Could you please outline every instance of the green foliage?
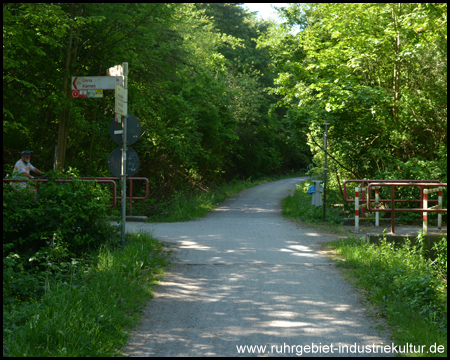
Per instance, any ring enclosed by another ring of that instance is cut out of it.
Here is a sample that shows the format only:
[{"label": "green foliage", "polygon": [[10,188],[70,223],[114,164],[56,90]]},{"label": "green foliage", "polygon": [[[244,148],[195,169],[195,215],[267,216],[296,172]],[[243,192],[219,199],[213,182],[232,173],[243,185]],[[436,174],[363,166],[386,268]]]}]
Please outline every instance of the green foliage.
[{"label": "green foliage", "polygon": [[[416,343],[430,345],[436,343],[446,345],[447,323],[447,309],[446,260],[446,237],[436,244],[437,258],[443,261],[433,261],[428,257],[424,257],[421,246],[412,246],[409,240],[398,246],[388,242],[384,236],[378,245],[368,243],[361,238],[357,239],[351,238],[332,243],[343,259],[338,261],[339,265],[350,270],[359,285],[366,289],[365,294],[376,306],[392,327],[393,336],[397,344]],[[420,245],[422,235],[419,233],[418,239]]]},{"label": "green foliage", "polygon": [[[446,152],[447,135],[446,126],[447,97],[446,80],[446,61],[447,4],[352,4],[330,3],[326,4],[292,4],[282,12],[287,22],[281,26],[274,26],[259,38],[258,46],[267,50],[271,56],[270,68],[277,77],[271,92],[282,97],[277,106],[288,106],[287,120],[292,129],[307,134],[309,144],[314,155],[314,162],[322,167],[324,159],[322,149],[323,124],[326,117],[331,124],[328,134],[328,167],[336,165],[336,171],[330,174],[331,177],[362,179],[385,178],[392,176],[398,179],[438,179],[445,182],[447,175]],[[295,36],[292,31],[294,25],[300,27]]]},{"label": "green foliage", "polygon": [[[64,278],[73,271],[77,263],[75,259],[107,242],[117,242],[117,227],[110,225],[110,220],[106,208],[107,194],[93,183],[76,179],[74,173],[63,174],[56,172],[50,172],[51,181],[40,183],[37,194],[29,181],[28,187],[18,190],[5,182],[3,186],[3,282],[4,300],[10,305],[13,298],[34,299],[42,295],[48,282],[49,275],[56,281]],[[69,182],[57,181],[71,177]]]},{"label": "green foliage", "polygon": [[110,152],[116,147],[109,135],[109,125],[113,118],[113,92],[105,89],[103,99],[72,99],[70,95],[71,76],[104,76],[107,68],[126,61],[130,64],[128,111],[139,118],[143,133],[135,148],[139,155],[141,167],[136,175],[147,177],[152,185],[152,197],[159,201],[186,189],[197,189],[238,176],[243,177],[282,172],[307,166],[309,151],[304,145],[305,139],[295,139],[279,124],[285,113],[268,114],[269,105],[278,99],[264,91],[265,87],[273,85],[273,75],[265,71],[270,59],[265,49],[257,49],[255,39],[269,27],[235,4],[4,4],[4,164],[13,164],[22,149],[28,148],[33,151],[32,163],[44,170],[52,167],[57,134],[67,131],[66,166],[77,167],[84,176],[110,176],[107,161]]},{"label": "green foliage", "polygon": [[[156,282],[162,275],[162,267],[168,264],[167,256],[162,250],[161,244],[147,235],[141,234],[128,237],[126,248],[117,248],[111,244],[104,244],[95,256],[73,259],[70,265],[70,271],[66,272],[48,270],[45,274],[45,291],[36,295],[31,292],[13,295],[4,293],[3,302],[3,356],[111,356],[120,354],[123,347],[127,342],[129,329],[136,324],[139,311],[152,295],[152,290]],[[5,270],[10,271],[12,258],[10,256],[4,264],[4,285],[5,283]]]},{"label": "green foliage", "polygon": [[111,237],[113,229],[109,224],[109,218],[107,214],[107,204],[109,197],[105,190],[91,182],[84,181],[76,178],[76,174],[72,173],[63,174],[58,172],[49,172],[50,179],[46,182],[40,183],[37,194],[28,188],[19,191],[11,189],[11,185],[7,183],[3,185],[3,210],[5,227],[3,233],[4,244],[14,242],[16,251],[36,251],[50,243],[52,247],[52,255],[63,259],[66,250],[71,253],[79,254],[91,247],[97,247],[103,242]]},{"label": "green foliage", "polygon": [[124,250],[111,251],[118,246],[117,226],[111,226],[106,206],[109,196],[99,185],[78,179],[76,171],[71,169],[69,173],[49,172],[50,181],[40,183],[36,193],[31,180],[24,189],[17,189],[8,183],[3,185],[3,209],[4,217],[3,244],[3,276],[4,356],[59,356],[112,355],[117,353],[128,339],[126,331],[136,320],[136,309],[151,295],[149,291],[164,260],[160,253],[162,247],[149,237],[134,237],[132,243]]},{"label": "green foliage", "polygon": [[103,99],[71,99],[71,76],[105,76],[105,70],[126,60],[129,64],[129,112],[140,118],[143,134],[134,147],[140,156],[141,167],[136,175],[150,178],[152,200],[163,202],[177,193],[204,188],[230,179],[288,172],[305,168],[314,153],[314,165],[322,167],[324,159],[322,149],[323,123],[326,116],[330,124],[328,138],[328,165],[331,184],[350,178],[417,178],[447,180],[446,89],[446,4],[293,4],[281,11],[287,21],[282,25],[261,21],[238,5],[229,3],[193,4],[182,3],[42,4],[3,4],[4,26],[4,92],[4,164],[11,167],[25,147],[33,151],[32,163],[43,170],[52,168],[56,142],[67,133],[66,166],[77,167],[84,176],[109,176],[107,158],[116,146],[109,136],[109,126],[114,116],[112,91],[105,90]]},{"label": "green foliage", "polygon": [[[138,212],[148,216],[150,222],[169,222],[190,221],[207,215],[207,213],[216,208],[218,204],[235,194],[252,187],[271,181],[278,180],[285,176],[267,176],[255,179],[249,178],[244,180],[236,179],[226,183],[219,184],[206,188],[185,192],[178,191],[169,199],[157,203],[154,201],[136,203],[136,208]],[[293,173],[285,177],[302,176],[300,173]]]},{"label": "green foliage", "polygon": [[441,241],[437,242],[433,245],[432,249],[434,252],[434,258],[433,265],[438,273],[438,275],[446,281],[447,281],[447,237],[442,237]]},{"label": "green foliage", "polygon": [[[295,193],[282,200],[283,208],[282,213],[284,216],[296,218],[306,222],[317,223],[323,223],[323,206],[315,206],[311,204],[311,195],[307,194],[308,187],[313,184],[312,181],[305,181],[296,186]],[[343,216],[341,210],[333,208],[328,204],[336,203],[332,199],[340,195],[334,190],[327,190],[327,199],[328,205],[326,209],[326,222],[337,224],[342,224]]]}]

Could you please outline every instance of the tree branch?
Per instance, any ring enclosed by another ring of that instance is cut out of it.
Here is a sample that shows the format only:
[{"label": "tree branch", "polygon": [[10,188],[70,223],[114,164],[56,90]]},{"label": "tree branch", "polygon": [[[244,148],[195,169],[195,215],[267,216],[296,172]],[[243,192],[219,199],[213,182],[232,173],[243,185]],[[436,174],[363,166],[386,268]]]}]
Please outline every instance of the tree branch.
[{"label": "tree branch", "polygon": [[[331,155],[329,151],[327,151],[327,155],[329,156],[344,169],[346,170],[350,173],[357,178],[358,176],[351,170],[344,166],[337,160]],[[320,148],[322,147],[315,141],[315,140],[311,135],[311,138],[316,145]]]},{"label": "tree branch", "polygon": [[97,48],[100,44],[104,43],[105,36],[102,41],[98,43],[95,47],[93,47],[86,57],[83,60],[83,61],[79,63],[81,64],[85,63],[94,52],[98,52],[106,48],[114,45],[124,40],[142,24],[152,13],[157,7],[159,5],[155,5],[136,25],[136,26],[120,39],[113,43],[104,45],[104,46],[97,49]]}]

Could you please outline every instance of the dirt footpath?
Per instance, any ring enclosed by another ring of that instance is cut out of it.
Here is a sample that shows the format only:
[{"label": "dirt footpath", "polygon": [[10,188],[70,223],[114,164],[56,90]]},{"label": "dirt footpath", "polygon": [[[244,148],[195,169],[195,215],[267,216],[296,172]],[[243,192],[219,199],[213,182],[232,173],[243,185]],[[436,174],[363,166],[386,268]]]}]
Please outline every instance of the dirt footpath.
[{"label": "dirt footpath", "polygon": [[127,231],[151,232],[153,236],[170,244],[176,256],[167,275],[156,290],[154,299],[147,304],[141,325],[136,328],[125,351],[128,356],[322,356],[386,356],[375,345],[392,345],[387,336],[376,331],[356,293],[328,258],[321,254],[319,244],[337,238],[332,235],[322,235],[283,218],[281,214],[281,202],[304,178],[294,178],[272,182],[246,190],[226,201],[217,209],[201,220],[189,222],[161,224],[127,223]]}]

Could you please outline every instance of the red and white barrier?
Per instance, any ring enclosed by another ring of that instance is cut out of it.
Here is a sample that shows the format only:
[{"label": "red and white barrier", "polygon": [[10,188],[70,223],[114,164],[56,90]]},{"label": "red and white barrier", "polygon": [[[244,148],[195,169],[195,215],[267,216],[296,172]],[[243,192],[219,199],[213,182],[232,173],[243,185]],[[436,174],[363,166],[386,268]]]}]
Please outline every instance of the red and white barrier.
[{"label": "red and white barrier", "polygon": [[[379,188],[381,187],[375,187],[375,209],[379,209]],[[376,212],[375,215],[375,226],[379,227],[379,212]]]},{"label": "red and white barrier", "polygon": [[[355,233],[359,233],[359,210],[365,207],[367,207],[367,204],[365,204],[359,205],[359,191],[363,192],[366,191],[367,187],[361,187],[363,188],[356,187],[355,190]],[[376,209],[378,209],[379,201],[379,188],[381,187],[375,187],[375,197]],[[375,212],[375,225],[379,227],[379,212]]]},{"label": "red and white barrier", "polygon": [[[424,189],[423,192],[423,209],[442,209],[442,187],[437,187],[439,188],[429,189]],[[428,194],[432,193],[436,193],[434,192],[438,192],[438,205],[433,206],[428,208]],[[428,226],[427,227],[428,219],[427,212],[423,212],[422,214],[423,218],[423,234],[427,234]],[[442,225],[442,213],[438,211],[438,231],[441,231]]]},{"label": "red and white barrier", "polygon": [[366,204],[360,205],[359,204],[359,191],[365,191],[366,189],[365,187],[363,188],[356,187],[355,190],[355,233],[359,233],[359,212],[360,208],[362,208],[366,206]]}]

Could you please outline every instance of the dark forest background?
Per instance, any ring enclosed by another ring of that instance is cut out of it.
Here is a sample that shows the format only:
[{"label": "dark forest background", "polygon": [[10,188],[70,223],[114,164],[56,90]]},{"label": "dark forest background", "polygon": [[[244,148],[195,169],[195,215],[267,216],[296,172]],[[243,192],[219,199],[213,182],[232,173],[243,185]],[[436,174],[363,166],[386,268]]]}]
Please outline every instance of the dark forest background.
[{"label": "dark forest background", "polygon": [[77,169],[82,176],[112,176],[107,165],[109,155],[117,146],[110,137],[109,126],[114,117],[114,90],[105,90],[103,99],[71,99],[71,76],[106,76],[106,70],[125,61],[129,64],[129,112],[140,120],[143,132],[134,147],[140,158],[140,167],[136,175],[150,179],[152,197],[166,196],[179,191],[188,191],[239,178],[291,172],[303,169],[312,161],[317,169],[323,167],[322,139],[325,119],[329,120],[328,147],[330,180],[339,183],[350,178],[438,179],[446,182],[447,171],[447,4],[293,4],[280,11],[284,20],[279,24],[258,19],[255,14],[234,3],[180,4],[11,3],[3,5],[3,173],[10,173],[24,148],[32,151],[32,164],[44,171],[54,168],[55,145],[58,145],[58,167]]}]

